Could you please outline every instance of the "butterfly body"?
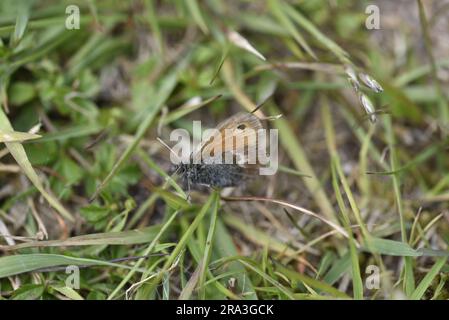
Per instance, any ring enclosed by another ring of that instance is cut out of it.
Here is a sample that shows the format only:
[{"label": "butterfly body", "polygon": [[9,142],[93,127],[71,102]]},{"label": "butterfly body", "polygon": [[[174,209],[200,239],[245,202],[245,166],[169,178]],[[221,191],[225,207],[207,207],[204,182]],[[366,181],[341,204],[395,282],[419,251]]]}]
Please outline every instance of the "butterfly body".
[{"label": "butterfly body", "polygon": [[244,173],[244,168],[234,164],[191,164],[180,164],[178,168],[180,174],[188,184],[199,185],[203,185],[216,188],[223,188],[237,185],[243,181]]},{"label": "butterfly body", "polygon": [[[247,154],[244,152],[249,148],[257,148],[257,131],[263,128],[259,119],[251,113],[245,113],[241,112],[229,118],[217,126],[213,134],[205,138],[196,152],[192,153],[188,162],[179,164],[176,169],[188,186],[195,185],[202,185],[210,187],[219,188],[238,186],[244,181],[246,177],[254,176],[254,169],[258,168],[258,163],[248,163]],[[227,158],[232,158],[231,163],[223,161]],[[243,160],[238,163],[237,159]],[[236,143],[240,140],[240,144]]]}]

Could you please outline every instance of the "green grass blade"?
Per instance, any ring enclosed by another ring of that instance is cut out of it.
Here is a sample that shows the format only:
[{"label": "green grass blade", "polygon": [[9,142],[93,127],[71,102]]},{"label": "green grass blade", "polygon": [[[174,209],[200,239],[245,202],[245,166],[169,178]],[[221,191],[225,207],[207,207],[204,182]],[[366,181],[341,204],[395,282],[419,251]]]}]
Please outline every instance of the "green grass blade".
[{"label": "green grass blade", "polygon": [[292,300],[296,299],[295,298],[292,292],[287,288],[267,274],[261,270],[255,265],[254,264],[249,262],[249,259],[239,258],[236,259],[247,268],[258,274],[260,276],[265,280],[273,285],[278,289],[287,297]]},{"label": "green grass blade", "polygon": [[[218,196],[217,192],[213,192],[207,201],[203,206],[187,230],[182,236],[178,243],[166,261],[163,266],[154,280],[151,280],[151,285],[144,291],[148,292],[148,295],[151,295],[155,288],[160,282],[163,276],[166,272],[172,265],[186,246],[188,241],[206,214],[213,203],[215,203]],[[146,293],[141,295],[146,296]]]},{"label": "green grass blade", "polygon": [[[273,122],[273,124],[279,131],[279,135],[280,141],[285,150],[293,162],[297,170],[312,178],[305,178],[304,183],[314,198],[316,203],[319,207],[324,215],[334,223],[338,223],[334,210],[329,199],[325,193],[303,149],[294,132],[285,118],[280,118]],[[270,109],[272,116],[280,113],[278,109],[274,105],[270,105]]]},{"label": "green grass blade", "polygon": [[273,15],[277,18],[281,25],[289,32],[293,39],[295,39],[302,48],[313,58],[317,61],[317,58],[314,52],[310,47],[303,37],[298,31],[287,15],[285,13],[283,9],[280,1],[276,0],[269,0],[268,3]]},{"label": "green grass blade", "polygon": [[410,297],[413,300],[418,300],[422,298],[429,287],[442,268],[445,264],[447,260],[447,256],[442,258],[438,259],[430,270],[426,275],[421,281],[413,292]]},{"label": "green grass blade", "polygon": [[93,259],[79,258],[54,254],[23,254],[21,255],[16,255],[0,257],[0,278],[2,278],[33,271],[40,269],[59,266],[67,266],[71,265],[80,266],[95,266],[95,265],[130,269],[130,266]]},{"label": "green grass blade", "polygon": [[291,270],[285,267],[278,264],[276,268],[290,279],[300,281],[316,289],[318,289],[328,293],[337,298],[347,299],[351,298],[349,296],[335,288],[329,285],[324,282],[311,278],[307,276]]},{"label": "green grass blade", "polygon": [[338,162],[337,155],[333,155],[331,160],[332,170],[332,180],[338,204],[342,213],[344,219],[343,219],[346,230],[349,236],[349,241],[350,251],[352,270],[352,279],[353,283],[354,299],[363,299],[363,284],[360,269],[357,250],[356,245],[352,231],[350,227],[350,222],[349,217],[347,213],[347,209],[344,203],[342,195],[337,179],[336,167]]},{"label": "green grass blade", "polygon": [[152,104],[151,109],[147,113],[138,127],[133,140],[120,157],[104,180],[100,184],[91,199],[95,199],[103,189],[106,186],[121,167],[130,157],[136,148],[153,121],[159,111],[174,89],[178,80],[179,71],[187,64],[187,60],[183,60],[181,64],[179,65],[165,78],[160,86],[157,96],[157,101]]},{"label": "green grass blade", "polygon": [[[164,224],[159,231],[145,250],[143,254],[144,256],[148,255],[153,251],[155,247],[157,242],[165,232],[171,225],[171,224],[178,215],[179,211],[175,211],[170,217]],[[132,268],[119,284],[110,294],[107,299],[112,300],[137,271],[140,266],[144,261],[144,259],[140,259]]]},{"label": "green grass blade", "polygon": [[196,23],[205,34],[209,34],[209,31],[205,22],[198,3],[197,0],[186,0],[186,3],[187,7]]},{"label": "green grass blade", "polygon": [[213,204],[212,203],[213,208],[211,211],[210,224],[208,234],[206,240],[203,258],[200,264],[201,266],[200,272],[199,279],[200,299],[206,299],[206,292],[204,283],[206,279],[206,271],[208,267],[211,255],[213,249],[215,232],[216,228],[217,216],[219,208],[219,199],[217,195]]},{"label": "green grass blade", "polygon": [[350,63],[348,58],[349,54],[331,39],[323,34],[318,28],[303,15],[299,12],[292,6],[287,3],[283,3],[283,8],[284,12],[290,16],[293,20],[306,30],[319,42],[325,46],[328,50],[336,55],[341,62],[345,64]]},{"label": "green grass blade", "polygon": [[[58,199],[46,191],[40,179],[31,164],[23,147],[20,143],[16,142],[6,142],[5,145],[24,173],[47,201],[48,201],[51,206],[57,210],[62,216],[71,221],[74,221],[72,214],[60,203]],[[0,105],[0,130],[4,132],[12,132],[14,131],[11,124],[5,114],[3,110]]]},{"label": "green grass blade", "polygon": [[[238,255],[237,247],[234,245],[232,236],[221,219],[218,219],[216,227],[215,238],[215,242],[217,245],[213,247],[214,252],[214,256],[218,259],[231,257]],[[237,288],[242,294],[243,299],[256,300],[257,296],[255,292],[254,286],[250,279],[248,274],[243,266],[239,263],[234,261],[228,264],[227,268],[229,272],[234,273],[233,277],[236,278]]]},{"label": "green grass blade", "polygon": [[[403,206],[402,197],[400,189],[400,182],[397,174],[393,174],[392,176],[393,185],[393,189],[395,197],[396,207],[398,211],[401,229],[401,238],[403,243],[408,243],[408,239],[406,229],[406,222],[403,211]],[[384,117],[384,124],[386,132],[387,140],[390,152],[390,163],[391,171],[396,171],[399,166],[397,157],[396,148],[396,142],[393,130],[391,117],[386,116],[388,117]],[[415,289],[415,278],[414,280],[412,261],[410,258],[406,257],[404,259],[404,286],[405,292],[407,296],[411,296]]]}]

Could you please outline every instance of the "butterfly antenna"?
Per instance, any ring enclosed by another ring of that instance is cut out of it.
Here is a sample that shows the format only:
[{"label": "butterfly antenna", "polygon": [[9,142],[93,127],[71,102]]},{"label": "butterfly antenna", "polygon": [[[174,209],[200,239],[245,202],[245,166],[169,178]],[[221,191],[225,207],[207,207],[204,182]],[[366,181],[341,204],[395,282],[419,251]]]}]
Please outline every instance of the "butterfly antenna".
[{"label": "butterfly antenna", "polygon": [[279,115],[265,117],[261,117],[258,119],[263,120],[273,121],[278,119],[282,117],[284,115],[282,114],[277,114]]},{"label": "butterfly antenna", "polygon": [[173,149],[168,146],[163,140],[158,137],[157,136],[157,140],[172,153],[181,163],[182,161],[180,160],[182,160],[173,150]]},{"label": "butterfly antenna", "polygon": [[[266,98],[266,99],[256,106],[256,108],[252,111],[249,113],[253,114],[259,110],[272,96],[273,95],[271,95]],[[268,120],[270,121],[278,119],[282,117],[282,114],[279,114],[279,115],[264,117],[259,117],[260,120]]]},{"label": "butterfly antenna", "polygon": [[254,110],[250,112],[252,114],[258,111],[272,96],[271,94],[270,96],[269,96],[264,100],[260,103],[258,104]]}]

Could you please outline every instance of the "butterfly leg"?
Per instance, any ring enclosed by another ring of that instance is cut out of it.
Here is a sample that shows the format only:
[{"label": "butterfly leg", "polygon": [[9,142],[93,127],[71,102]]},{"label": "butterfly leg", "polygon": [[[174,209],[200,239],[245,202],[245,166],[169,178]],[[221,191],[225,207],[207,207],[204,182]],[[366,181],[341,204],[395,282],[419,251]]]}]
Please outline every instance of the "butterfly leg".
[{"label": "butterfly leg", "polygon": [[190,204],[191,202],[191,194],[190,181],[191,180],[187,179],[187,199],[186,199]]}]

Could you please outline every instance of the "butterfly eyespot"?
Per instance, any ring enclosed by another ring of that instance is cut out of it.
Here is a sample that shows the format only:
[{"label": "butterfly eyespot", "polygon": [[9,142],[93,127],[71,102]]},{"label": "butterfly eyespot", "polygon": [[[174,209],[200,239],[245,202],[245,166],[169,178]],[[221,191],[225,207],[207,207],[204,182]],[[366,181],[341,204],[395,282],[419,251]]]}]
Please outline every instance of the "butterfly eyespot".
[{"label": "butterfly eyespot", "polygon": [[241,125],[237,126],[237,129],[242,130],[244,130],[246,128],[245,124],[239,124]]}]

